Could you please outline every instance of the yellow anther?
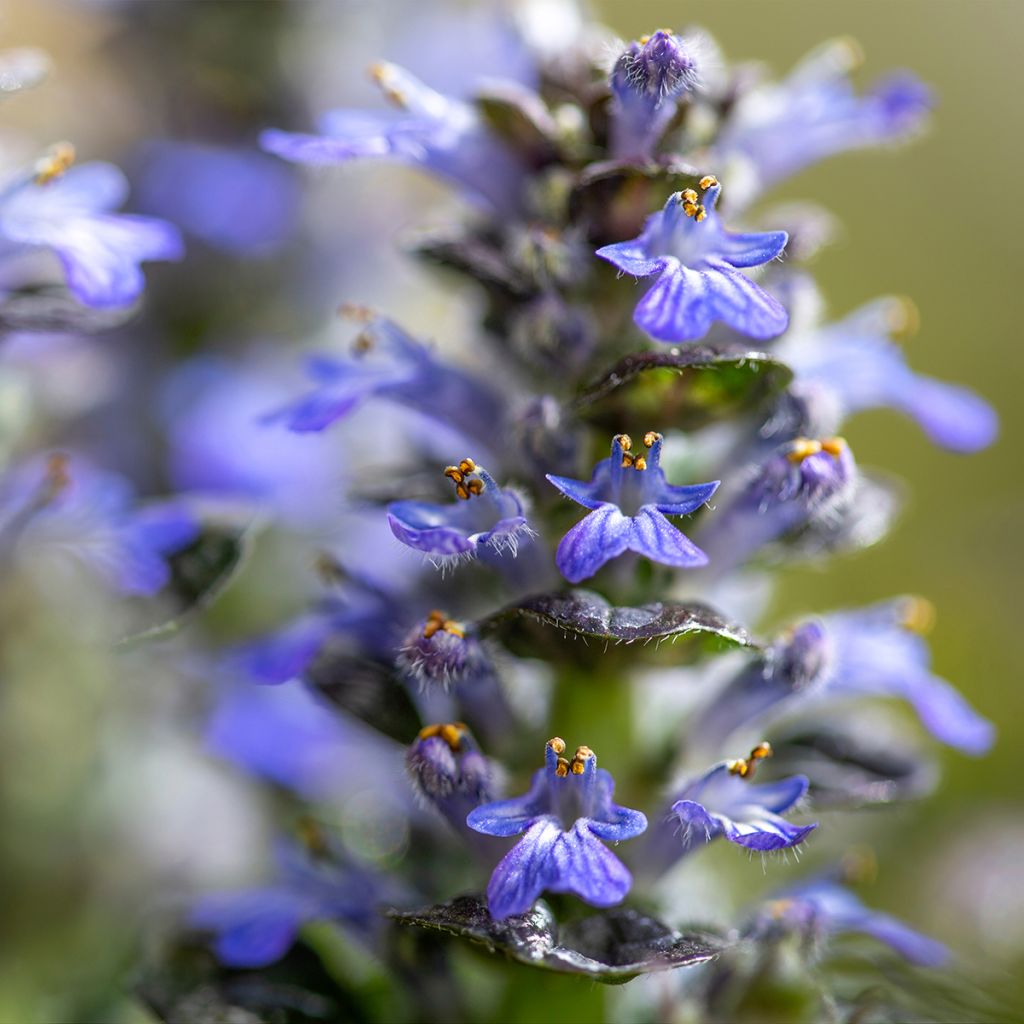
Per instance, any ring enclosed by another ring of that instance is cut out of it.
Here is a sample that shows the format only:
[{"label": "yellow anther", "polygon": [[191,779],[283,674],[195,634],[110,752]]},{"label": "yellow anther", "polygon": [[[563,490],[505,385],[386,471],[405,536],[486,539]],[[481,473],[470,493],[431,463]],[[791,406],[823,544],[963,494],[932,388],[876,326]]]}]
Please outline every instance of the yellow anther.
[{"label": "yellow anther", "polygon": [[593,751],[587,746],[581,745],[578,746],[574,755],[576,759],[584,760],[595,756]]},{"label": "yellow anther", "polygon": [[632,440],[629,434],[618,434],[613,440],[618,442],[619,445],[624,452],[630,451],[632,447]]},{"label": "yellow anther", "polygon": [[376,316],[375,312],[369,307],[364,305],[346,302],[339,306],[337,312],[339,316],[348,319],[358,322],[367,323],[372,322]]},{"label": "yellow anther", "polygon": [[822,445],[820,441],[804,438],[799,438],[791,442],[790,449],[787,454],[788,460],[795,463],[799,463],[810,456],[818,454],[822,451]]},{"label": "yellow anther", "polygon": [[726,762],[726,768],[732,774],[747,779],[752,777],[760,760],[772,756],[772,747],[766,742],[762,742],[753,748],[748,758],[733,760]]},{"label": "yellow anther", "polygon": [[432,619],[428,619],[424,626],[423,633],[423,639],[431,639],[436,633],[442,629],[442,622]]},{"label": "yellow anther", "polygon": [[651,37],[650,35],[646,35],[639,37],[638,42],[641,46],[645,46],[650,41]]},{"label": "yellow anther", "polygon": [[455,489],[456,497],[460,500],[469,500],[471,493],[464,483],[457,484]]},{"label": "yellow anther", "polygon": [[702,177],[699,182],[700,189],[704,191],[719,184],[718,180],[713,174],[709,174]]},{"label": "yellow anther", "polygon": [[654,431],[648,431],[644,436],[643,443],[648,448],[652,448],[657,443],[663,440],[663,436],[659,433]]},{"label": "yellow anther", "polygon": [[38,161],[35,167],[34,180],[36,184],[45,185],[60,177],[73,165],[76,155],[75,147],[69,142],[64,141],[55,144],[47,155]]},{"label": "yellow anther", "polygon": [[484,490],[484,482],[478,478],[473,478],[467,482],[466,486],[471,494],[478,495]]},{"label": "yellow anther", "polygon": [[622,457],[621,464],[622,468],[628,468],[633,466],[634,462],[634,456],[628,452],[624,452]]},{"label": "yellow anther", "polygon": [[567,759],[560,757],[557,761],[555,771],[557,777],[564,778],[569,774],[569,763]]},{"label": "yellow anther", "polygon": [[847,445],[845,439],[841,437],[835,437],[821,441],[821,449],[836,458],[840,457],[844,451]]},{"label": "yellow anther", "polygon": [[865,56],[863,48],[857,39],[848,35],[837,38],[834,42],[837,51],[845,58],[844,63],[848,70],[852,70],[864,64]]},{"label": "yellow anther", "polygon": [[694,189],[687,189],[681,192],[681,204],[697,204],[699,199],[698,194]]},{"label": "yellow anther", "polygon": [[445,476],[451,479],[456,483],[461,483],[463,479],[463,473],[455,466],[451,465],[445,468],[444,473]]},{"label": "yellow anther", "polygon": [[449,634],[461,639],[464,639],[465,635],[464,627],[459,623],[452,620],[445,620],[442,629]]},{"label": "yellow anther", "polygon": [[774,920],[780,920],[793,906],[795,902],[791,899],[776,899],[765,903],[765,909]]},{"label": "yellow anther", "polygon": [[358,355],[362,355],[370,351],[374,346],[374,342],[372,337],[367,332],[363,331],[358,334],[352,343],[352,350]]},{"label": "yellow anther", "polygon": [[683,203],[683,210],[686,217],[693,218],[700,207],[695,203]]},{"label": "yellow anther", "polygon": [[467,457],[461,460],[458,467],[460,471],[466,474],[475,472],[477,468],[475,461]]},{"label": "yellow anther", "polygon": [[641,455],[636,457],[633,462],[633,469],[640,471],[646,470],[647,466],[647,461],[645,456]]},{"label": "yellow anther", "polygon": [[458,752],[468,728],[461,722],[444,724],[435,724],[424,727],[418,734],[418,740],[422,741],[436,737],[441,738],[450,748],[454,752]]},{"label": "yellow anther", "polygon": [[51,500],[70,485],[71,479],[69,469],[70,459],[67,454],[60,452],[50,453],[47,459],[45,475],[46,500]]},{"label": "yellow anther", "polygon": [[580,760],[574,759],[571,764],[571,770],[574,775],[582,775],[585,770],[585,762]]},{"label": "yellow anther", "polygon": [[565,741],[560,737],[557,736],[552,738],[547,742],[547,746],[551,748],[555,753],[560,755],[565,751],[566,747]]},{"label": "yellow anther", "polygon": [[920,312],[913,300],[905,296],[899,296],[891,303],[887,319],[891,335],[897,340],[905,340],[916,334],[920,326]]},{"label": "yellow anther", "polygon": [[374,62],[368,69],[368,73],[372,80],[378,84],[382,84],[387,75],[387,65],[383,62]]},{"label": "yellow anther", "polygon": [[694,214],[694,218],[697,223],[701,222],[706,219],[707,212],[704,206],[700,204],[697,208]]},{"label": "yellow anther", "polygon": [[936,610],[932,602],[921,596],[909,596],[902,603],[900,623],[905,630],[921,635],[926,635],[932,631],[936,617]]}]

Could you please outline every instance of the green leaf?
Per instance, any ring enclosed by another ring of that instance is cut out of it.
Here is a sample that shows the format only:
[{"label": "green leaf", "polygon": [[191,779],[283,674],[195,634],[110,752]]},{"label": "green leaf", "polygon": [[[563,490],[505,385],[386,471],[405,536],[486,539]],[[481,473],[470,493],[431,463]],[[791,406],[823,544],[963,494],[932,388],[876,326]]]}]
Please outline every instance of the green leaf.
[{"label": "green leaf", "polygon": [[693,429],[759,406],[786,387],[792,379],[792,370],[766,353],[741,347],[709,343],[639,352],[625,356],[608,371],[585,387],[576,400],[576,409],[581,416],[612,434],[621,429],[623,423],[643,421],[658,430],[670,426],[682,429]]},{"label": "green leaf", "polygon": [[757,643],[743,627],[728,620],[706,605],[673,601],[654,602],[637,607],[614,607],[599,594],[582,589],[538,595],[504,609],[481,625],[495,625],[510,618],[524,617],[561,630],[565,633],[617,643],[676,641],[682,637],[712,639],[728,646],[757,647]]},{"label": "green leaf", "polygon": [[521,963],[552,971],[587,976],[596,981],[612,984],[625,982],[639,975],[698,964],[713,959],[724,946],[723,939],[706,931],[682,933],[629,908],[613,908],[560,927],[544,901],[538,901],[530,911],[497,922],[491,917],[483,895],[465,895],[443,904],[411,912],[390,911],[389,916],[401,924],[441,931],[474,942],[493,952],[500,952]]}]

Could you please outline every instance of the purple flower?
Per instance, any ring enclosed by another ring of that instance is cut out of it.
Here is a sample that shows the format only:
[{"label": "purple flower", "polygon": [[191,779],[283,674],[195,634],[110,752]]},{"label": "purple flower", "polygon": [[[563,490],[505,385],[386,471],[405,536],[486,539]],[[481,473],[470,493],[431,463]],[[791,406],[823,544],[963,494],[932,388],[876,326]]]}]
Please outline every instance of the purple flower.
[{"label": "purple flower", "polygon": [[823,158],[847,150],[899,140],[911,134],[921,124],[933,105],[931,91],[912,75],[901,71],[878,83],[863,96],[857,96],[849,79],[849,72],[862,58],[849,40],[837,40],[819,47],[798,64],[783,83],[758,86],[741,96],[732,111],[715,148],[715,159],[727,164],[737,156],[749,162],[761,189]]},{"label": "purple flower", "polygon": [[676,112],[679,98],[696,87],[699,75],[691,45],[667,30],[658,30],[651,35],[630,43],[616,60],[610,79],[613,101],[611,111],[611,153],[618,159],[642,161],[647,159]]},{"label": "purple flower", "polygon": [[722,321],[739,333],[758,339],[773,338],[785,330],[789,319],[784,308],[737,268],[757,267],[780,256],[789,238],[785,232],[732,233],[723,228],[715,208],[722,188],[711,175],[702,178],[703,203],[693,188],[670,195],[663,209],[649,217],[639,238],[602,247],[596,253],[622,271],[641,278],[657,274],[659,278],[637,305],[633,321],[654,339],[671,343],[702,339],[715,321]]},{"label": "purple flower", "polygon": [[891,338],[916,320],[916,311],[905,300],[884,297],[861,307],[840,321],[811,330],[787,333],[773,351],[797,373],[791,390],[805,402],[815,420],[815,430],[836,431],[847,416],[860,410],[882,406],[898,409],[915,419],[934,442],[957,452],[975,452],[992,443],[999,427],[996,415],[988,403],[965,388],[917,374],[908,367],[903,352]]},{"label": "purple flower", "polygon": [[765,852],[797,846],[817,825],[796,826],[780,816],[804,798],[809,784],[805,776],[794,776],[771,783],[755,784],[751,782],[758,761],[772,754],[769,745],[762,743],[753,749],[749,758],[721,762],[696,779],[683,786],[671,807],[672,823],[681,825],[682,852],[687,852],[720,836],[733,843],[754,851]]},{"label": "purple flower", "polygon": [[155,218],[111,213],[127,196],[128,184],[123,174],[111,164],[93,163],[69,168],[73,155],[57,148],[54,155],[39,164],[34,175],[20,178],[0,193],[0,237],[17,246],[40,247],[54,250],[62,265],[70,291],[81,303],[96,307],[127,306],[138,298],[145,286],[140,264],[148,260],[179,260],[183,255],[183,244],[177,227]]},{"label": "purple flower", "polygon": [[487,383],[437,360],[432,351],[405,333],[394,322],[357,307],[348,307],[347,312],[366,324],[355,341],[351,357],[313,356],[306,369],[316,388],[268,416],[268,420],[280,420],[295,432],[318,432],[347,415],[373,396],[393,401],[451,427],[468,439],[483,440],[499,433],[505,404],[500,394]]},{"label": "purple flower", "polygon": [[491,671],[491,664],[478,637],[471,633],[467,635],[465,626],[448,618],[439,611],[432,611],[426,620],[419,623],[407,634],[396,661],[400,667],[422,685],[439,684],[445,687]]},{"label": "purple flower", "polygon": [[421,730],[406,754],[407,770],[415,789],[425,802],[434,807],[460,832],[466,828],[468,815],[477,808],[493,799],[491,770],[487,760],[480,752],[468,729],[461,723],[430,725]]},{"label": "purple flower", "polygon": [[567,745],[557,736],[546,744],[546,766],[535,773],[530,790],[523,796],[481,806],[470,813],[466,823],[477,832],[498,837],[523,836],[494,869],[487,891],[491,916],[498,920],[527,911],[542,892],[571,892],[592,905],[604,907],[622,902],[633,881],[627,868],[601,843],[601,839],[616,842],[644,833],[648,822],[642,813],[612,803],[614,781],[609,772],[597,768],[595,754],[587,746],[578,747],[572,760],[562,757]]},{"label": "purple flower", "polygon": [[55,453],[34,459],[10,473],[0,486],[0,548],[31,556],[32,560],[56,558],[55,567],[66,568],[69,559],[84,567],[111,588],[125,594],[152,595],[171,581],[167,557],[189,545],[199,534],[199,524],[193,515],[178,503],[168,502],[137,506],[132,486],[120,475],[98,469],[81,458]]},{"label": "purple flower", "polygon": [[142,153],[137,202],[142,211],[163,217],[215,248],[237,254],[266,252],[286,241],[295,224],[299,207],[299,194],[294,170],[267,156],[247,150],[193,143],[164,141],[147,143]]},{"label": "purple flower", "polygon": [[762,462],[753,468],[725,502],[719,513],[701,532],[700,537],[718,571],[724,571],[740,564],[764,546],[812,522],[839,515],[853,495],[857,484],[856,464],[845,440],[837,437],[824,440],[801,438],[780,445]]},{"label": "purple flower", "polygon": [[457,501],[454,505],[438,505],[412,500],[395,502],[388,506],[388,522],[395,537],[407,546],[425,553],[434,564],[440,567],[480,555],[489,557],[507,552],[516,555],[520,541],[531,536],[533,532],[527,523],[522,499],[515,491],[500,488],[489,474],[467,457],[456,466],[448,466],[444,472],[455,486]]},{"label": "purple flower", "polygon": [[764,906],[753,923],[751,931],[755,935],[778,927],[780,923],[807,932],[824,936],[846,933],[862,933],[883,942],[911,963],[936,968],[949,960],[949,951],[943,944],[917,932],[890,915],[870,909],[845,887],[828,877],[820,877],[785,890]]},{"label": "purple flower", "polygon": [[291,842],[279,841],[275,847],[276,877],[265,886],[204,894],[191,909],[188,918],[189,926],[215,934],[215,951],[223,964],[233,967],[263,967],[281,958],[296,941],[300,927],[310,921],[331,921],[344,924],[357,937],[366,942],[372,940],[382,919],[376,906],[389,897],[385,884],[373,874],[332,849],[309,850]]},{"label": "purple flower", "polygon": [[922,598],[902,597],[853,611],[835,612],[797,625],[772,644],[765,657],[736,675],[695,722],[691,733],[703,745],[716,745],[747,724],[763,729],[768,722],[789,711],[861,696],[900,697],[910,702],[925,728],[940,741],[977,756],[991,748],[994,732],[992,724],[977,713],[948,682],[931,673],[929,649],[921,633],[929,627],[934,610]]},{"label": "purple flower", "polygon": [[516,208],[521,197],[524,173],[516,156],[488,132],[475,108],[468,103],[436,93],[405,70],[390,63],[378,63],[371,70],[372,76],[396,111],[337,110],[321,118],[321,135],[295,134],[273,129],[261,133],[262,148],[293,162],[319,165],[344,162],[359,158],[385,158],[420,166],[461,185],[470,198],[504,212]]},{"label": "purple flower", "polygon": [[558,568],[569,581],[575,583],[594,575],[603,564],[629,550],[666,565],[688,568],[706,564],[707,556],[666,519],[666,515],[688,515],[702,506],[716,491],[719,481],[682,487],[668,484],[660,464],[663,436],[653,431],[644,436],[647,455],[633,455],[631,438],[626,434],[613,437],[610,457],[597,463],[589,483],[548,474],[547,479],[563,494],[592,511],[563,537],[556,554]]}]

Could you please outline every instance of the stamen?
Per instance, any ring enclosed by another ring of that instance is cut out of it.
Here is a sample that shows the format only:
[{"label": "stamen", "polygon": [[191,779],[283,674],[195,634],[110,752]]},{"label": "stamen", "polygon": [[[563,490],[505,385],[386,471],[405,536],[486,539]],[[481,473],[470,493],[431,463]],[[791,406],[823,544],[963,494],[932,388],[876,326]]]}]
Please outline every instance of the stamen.
[{"label": "stamen", "polygon": [[936,610],[934,605],[926,598],[914,595],[907,598],[902,602],[900,624],[905,630],[921,635],[926,635],[932,631],[936,617]]},{"label": "stamen", "polygon": [[68,454],[58,452],[50,454],[47,460],[44,489],[43,501],[48,504],[70,485],[71,479],[69,468],[70,460]]},{"label": "stamen", "polygon": [[635,470],[642,471],[647,468],[647,461],[645,456],[641,455],[634,458],[633,467]]},{"label": "stamen", "polygon": [[822,451],[822,443],[816,440],[804,438],[799,438],[791,442],[789,451],[787,455],[788,460],[794,463],[800,463],[810,456],[818,454]]},{"label": "stamen", "polygon": [[693,189],[686,189],[681,194],[681,203],[686,204],[692,204],[696,205],[698,202],[698,193]]},{"label": "stamen", "polygon": [[75,147],[69,142],[63,141],[55,144],[47,155],[39,160],[35,166],[34,183],[44,186],[62,176],[74,164],[76,156]]},{"label": "stamen", "polygon": [[356,322],[369,323],[373,321],[376,317],[374,310],[367,306],[355,303],[345,302],[338,307],[337,314],[341,317],[352,320]]},{"label": "stamen", "polygon": [[469,458],[464,458],[459,464],[459,469],[466,474],[475,472],[477,468],[475,462]]},{"label": "stamen", "polygon": [[707,213],[706,209],[703,205],[699,205],[693,215],[696,222],[700,223],[706,219]]},{"label": "stamen", "polygon": [[566,747],[565,741],[560,737],[557,736],[552,738],[547,742],[547,746],[551,748],[556,754],[560,755],[565,751]]},{"label": "stamen", "polygon": [[476,473],[477,467],[475,461],[469,458],[463,458],[458,466],[450,465],[444,469],[443,474],[454,482],[456,497],[460,500],[468,500],[473,496],[480,495],[485,489],[485,482],[477,477],[470,478],[469,474]]},{"label": "stamen", "polygon": [[891,336],[896,340],[904,341],[916,334],[920,326],[920,312],[913,300],[905,296],[898,296],[891,305],[888,317],[888,325]]},{"label": "stamen", "polygon": [[319,577],[326,583],[333,584],[344,582],[347,577],[344,569],[330,553],[321,551],[314,558],[314,568]]},{"label": "stamen", "polygon": [[624,452],[630,451],[632,447],[632,440],[629,434],[620,434],[613,437],[613,442],[617,441]]},{"label": "stamen", "polygon": [[622,468],[628,468],[633,466],[634,462],[634,456],[629,453],[623,453],[621,464]]},{"label": "stamen", "polygon": [[821,449],[836,458],[841,456],[846,447],[846,442],[844,438],[840,437],[835,437],[821,442]]},{"label": "stamen", "polygon": [[422,741],[435,737],[440,737],[449,747],[453,752],[457,752],[461,749],[462,741],[467,731],[466,725],[460,722],[444,724],[434,724],[423,728],[418,734],[418,740]]},{"label": "stamen", "polygon": [[795,902],[791,899],[782,898],[769,901],[765,903],[765,909],[774,920],[780,920],[793,906]]},{"label": "stamen", "polygon": [[382,91],[386,98],[396,106],[405,109],[407,105],[407,100],[403,93],[389,80],[393,78],[391,67],[387,62],[376,62],[369,67],[369,75]]},{"label": "stamen", "polygon": [[559,757],[556,764],[555,772],[557,777],[562,778],[566,777],[569,773],[569,761],[563,757]]},{"label": "stamen", "polygon": [[749,779],[753,777],[758,762],[772,755],[771,745],[763,741],[753,748],[748,758],[729,761],[726,766],[730,774],[737,775],[745,779]]},{"label": "stamen", "polygon": [[361,331],[353,341],[351,346],[353,351],[356,355],[364,355],[373,349],[374,345],[374,341],[371,335],[365,331]]},{"label": "stamen", "polygon": [[644,436],[643,443],[647,448],[651,448],[658,442],[663,440],[663,436],[659,433],[654,431],[648,431]]},{"label": "stamen", "polygon": [[702,177],[699,182],[699,186],[702,191],[705,191],[719,184],[718,180],[713,174],[709,174]]}]

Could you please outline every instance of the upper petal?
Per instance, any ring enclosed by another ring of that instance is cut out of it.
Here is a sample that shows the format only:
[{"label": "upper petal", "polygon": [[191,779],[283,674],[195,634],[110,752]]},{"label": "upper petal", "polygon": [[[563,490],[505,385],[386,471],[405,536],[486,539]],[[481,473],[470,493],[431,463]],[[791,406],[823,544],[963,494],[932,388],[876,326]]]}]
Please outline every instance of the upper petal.
[{"label": "upper petal", "polygon": [[674,486],[663,481],[655,496],[654,506],[661,512],[667,515],[686,515],[695,511],[707,502],[719,488],[720,481],[684,486]]},{"label": "upper petal", "polygon": [[664,268],[667,259],[662,256],[650,256],[643,235],[635,239],[607,245],[595,251],[597,256],[610,262],[621,271],[639,277],[649,276]]},{"label": "upper petal", "polygon": [[539,818],[547,816],[550,804],[549,791],[546,779],[546,769],[540,769],[534,774],[530,790],[522,796],[479,806],[468,815],[466,824],[479,833],[501,837],[506,837],[520,834],[532,826]]},{"label": "upper petal", "polygon": [[753,267],[761,265],[781,255],[788,241],[788,234],[784,231],[741,233],[728,232],[723,230],[716,242],[716,254],[734,267]]}]

